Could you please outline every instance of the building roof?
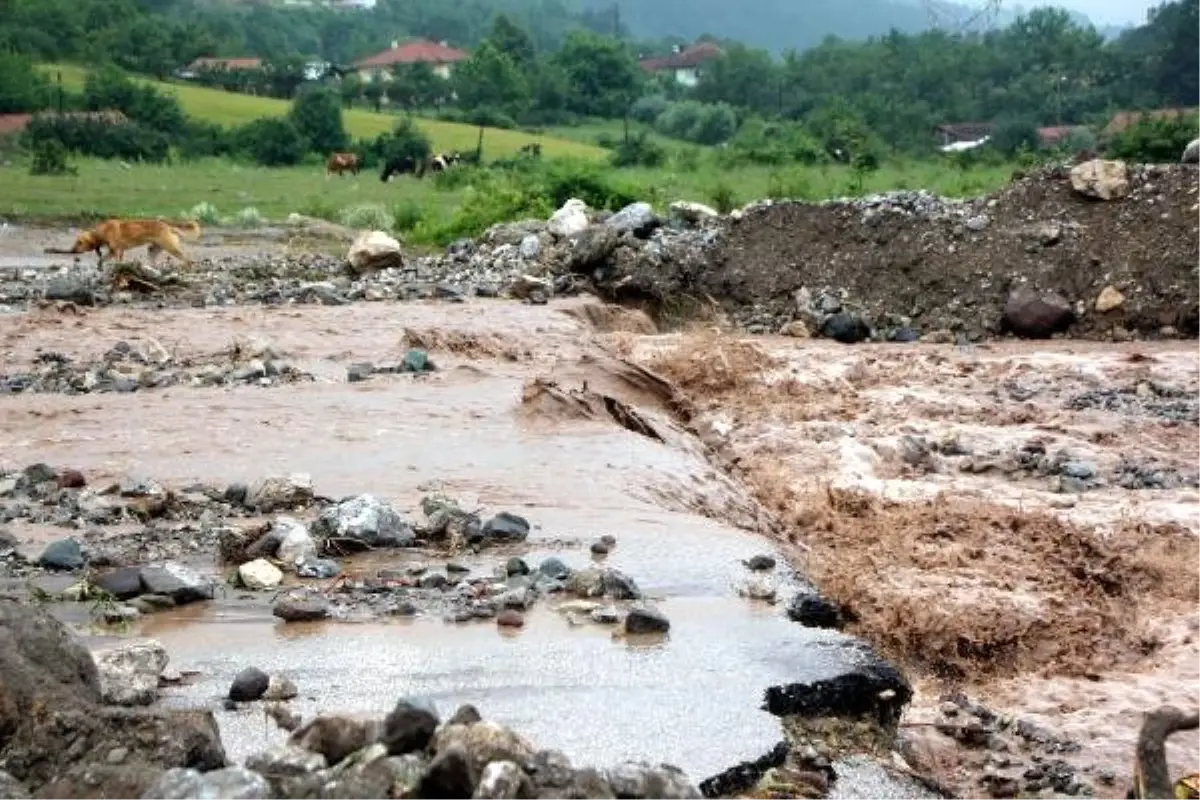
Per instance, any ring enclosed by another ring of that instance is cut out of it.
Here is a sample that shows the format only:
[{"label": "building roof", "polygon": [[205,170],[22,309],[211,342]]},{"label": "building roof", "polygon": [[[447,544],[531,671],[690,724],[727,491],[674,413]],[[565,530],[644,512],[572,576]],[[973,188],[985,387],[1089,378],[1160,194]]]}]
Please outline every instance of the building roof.
[{"label": "building roof", "polygon": [[702,42],[665,57],[646,59],[639,62],[640,66],[648,72],[694,68],[706,62],[723,56],[724,52],[719,46],[711,42]]},{"label": "building roof", "polygon": [[450,47],[444,43],[438,43],[426,40],[416,40],[402,45],[394,44],[391,48],[357,62],[356,67],[384,67],[400,64],[424,63],[438,65],[459,62],[469,58],[470,54],[462,50]]},{"label": "building roof", "polygon": [[942,124],[935,127],[935,132],[948,136],[959,141],[977,141],[991,134],[994,127],[989,123],[952,123],[948,124]]},{"label": "building roof", "polygon": [[1056,144],[1060,142],[1078,131],[1083,131],[1087,128],[1083,126],[1053,126],[1040,128],[1036,131],[1040,141],[1045,145]]},{"label": "building roof", "polygon": [[31,114],[12,113],[0,115],[0,134],[5,134],[18,133],[24,130],[28,125],[32,118]]},{"label": "building roof", "polygon": [[222,58],[202,57],[196,59],[188,65],[187,69],[193,71],[208,69],[247,70],[258,69],[262,67],[262,59],[250,57],[230,58]]},{"label": "building roof", "polygon": [[1158,119],[1169,119],[1189,114],[1198,113],[1196,108],[1167,108],[1142,112],[1134,111],[1122,111],[1117,113],[1103,130],[1103,134],[1108,135],[1118,134],[1147,117]]}]

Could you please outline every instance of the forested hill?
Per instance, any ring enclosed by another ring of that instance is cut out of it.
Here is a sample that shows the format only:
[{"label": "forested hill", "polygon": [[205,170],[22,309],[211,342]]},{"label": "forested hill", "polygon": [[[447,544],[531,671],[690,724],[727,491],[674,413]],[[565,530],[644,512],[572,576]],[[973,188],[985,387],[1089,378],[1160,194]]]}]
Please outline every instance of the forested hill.
[{"label": "forested hill", "polygon": [[[829,35],[856,41],[885,34],[893,29],[910,34],[930,28],[931,15],[921,0],[582,0],[585,9],[597,15],[611,15],[615,5],[621,23],[637,39],[655,39],[673,37],[690,40],[705,34],[730,39],[778,53],[791,49],[803,50],[817,45]],[[984,0],[968,0],[967,4],[937,0],[938,17],[949,22],[970,20]],[[995,20],[1001,24],[1011,22],[1015,15],[1002,7]]]},{"label": "forested hill", "polygon": [[[153,62],[158,51],[163,70],[198,55],[249,56],[276,59],[298,54],[342,62],[385,48],[392,39],[423,37],[471,48],[484,38],[495,16],[502,13],[528,33],[539,51],[556,50],[570,30],[583,29],[636,41],[638,49],[660,50],[669,43],[689,42],[705,34],[778,53],[811,48],[830,36],[858,41],[894,30],[913,33],[930,27],[926,0],[454,0],[378,0],[371,10],[332,9],[328,0],[306,0],[306,4],[277,0],[0,0],[0,51],[26,53],[42,58],[89,58],[93,55],[139,52],[139,63]],[[946,22],[966,19],[986,0],[934,0]],[[995,19],[1002,25],[1012,21],[1012,9]],[[149,17],[165,15],[171,23],[165,27]]]}]

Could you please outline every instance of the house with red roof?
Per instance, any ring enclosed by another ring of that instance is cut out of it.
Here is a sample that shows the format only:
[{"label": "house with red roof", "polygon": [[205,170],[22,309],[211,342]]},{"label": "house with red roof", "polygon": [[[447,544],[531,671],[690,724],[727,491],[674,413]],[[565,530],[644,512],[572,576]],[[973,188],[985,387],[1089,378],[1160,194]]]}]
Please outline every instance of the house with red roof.
[{"label": "house with red roof", "polygon": [[638,62],[641,68],[650,74],[671,74],[678,84],[690,87],[696,85],[704,65],[723,56],[725,52],[713,42],[700,42],[687,48],[676,46],[671,54],[664,57],[643,59]]},{"label": "house with red roof", "polygon": [[453,65],[471,57],[468,52],[448,46],[445,41],[437,42],[420,39],[403,44],[393,41],[390,48],[354,63],[362,80],[369,81],[377,79],[390,80],[392,70],[396,65],[422,63],[427,64],[432,68],[434,73],[449,79]]}]

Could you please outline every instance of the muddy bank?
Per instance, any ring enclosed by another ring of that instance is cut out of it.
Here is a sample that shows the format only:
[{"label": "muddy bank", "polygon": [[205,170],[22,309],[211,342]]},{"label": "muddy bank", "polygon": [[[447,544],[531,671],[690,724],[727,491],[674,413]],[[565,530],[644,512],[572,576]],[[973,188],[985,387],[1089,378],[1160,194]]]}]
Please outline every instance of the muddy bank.
[{"label": "muddy bank", "polygon": [[[1095,792],[1098,796],[1123,796],[1141,715],[1162,704],[1194,709],[1197,698],[1197,512],[1197,363],[1194,349],[1184,345],[992,344],[968,348],[875,346],[837,351],[780,338],[694,335],[644,337],[627,345],[637,360],[675,381],[694,403],[693,425],[764,505],[779,514],[806,570],[836,605],[843,629],[866,637],[919,678],[902,752],[961,796],[1004,796],[1013,791]],[[1168,749],[1177,770],[1196,762],[1200,746],[1194,733],[1177,736]]]},{"label": "muddy bank", "polygon": [[[957,201],[914,190],[824,203],[759,202],[724,217],[698,204],[676,203],[664,218],[641,202],[613,214],[595,212],[573,200],[547,220],[524,220],[495,226],[475,240],[463,239],[436,256],[408,254],[385,234],[373,268],[345,255],[355,232],[305,220],[287,236],[214,230],[196,247],[199,269],[185,275],[172,266],[93,268],[91,260],[47,259],[34,249],[56,235],[42,229],[19,229],[6,237],[0,281],[0,307],[25,308],[32,304],[189,306],[342,304],[365,301],[436,299],[456,303],[472,297],[500,296],[535,304],[585,291],[650,311],[660,325],[673,326],[692,317],[724,316],[747,332],[833,339],[840,342],[879,341],[977,342],[1006,336],[1110,340],[1193,338],[1200,330],[1197,289],[1198,238],[1197,171],[1193,165],[1131,165],[1116,182],[1111,199],[1100,199],[1065,167],[1048,167],[1023,175],[994,195]],[[325,243],[323,255],[294,245],[304,235]]]}]

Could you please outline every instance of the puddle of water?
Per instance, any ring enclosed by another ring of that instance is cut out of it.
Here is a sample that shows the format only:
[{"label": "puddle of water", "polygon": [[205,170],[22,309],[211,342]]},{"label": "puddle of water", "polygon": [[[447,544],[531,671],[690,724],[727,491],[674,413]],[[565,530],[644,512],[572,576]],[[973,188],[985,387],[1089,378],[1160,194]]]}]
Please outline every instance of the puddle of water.
[{"label": "puddle of water", "polygon": [[384,714],[401,695],[429,695],[445,717],[461,703],[474,703],[487,718],[512,726],[539,746],[564,750],[577,764],[610,765],[620,760],[648,758],[678,764],[696,781],[764,752],[782,737],[776,719],[758,709],[765,687],[804,676],[821,677],[842,662],[836,645],[845,639],[837,634],[806,630],[784,621],[774,609],[750,606],[728,597],[672,597],[660,605],[673,622],[666,640],[629,641],[613,639],[609,629],[592,625],[570,626],[564,617],[545,609],[528,614],[525,628],[513,635],[489,623],[454,625],[422,620],[390,623],[301,625],[202,611],[202,616],[152,617],[143,624],[140,633],[158,639],[168,648],[174,668],[202,670],[203,681],[166,693],[168,705],[215,707],[229,756],[237,760],[286,737],[255,708],[234,712],[220,710],[219,699],[237,672],[250,665],[292,677],[302,694],[292,705],[307,716],[322,710]]}]

